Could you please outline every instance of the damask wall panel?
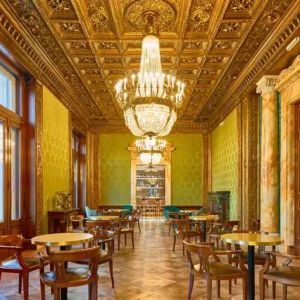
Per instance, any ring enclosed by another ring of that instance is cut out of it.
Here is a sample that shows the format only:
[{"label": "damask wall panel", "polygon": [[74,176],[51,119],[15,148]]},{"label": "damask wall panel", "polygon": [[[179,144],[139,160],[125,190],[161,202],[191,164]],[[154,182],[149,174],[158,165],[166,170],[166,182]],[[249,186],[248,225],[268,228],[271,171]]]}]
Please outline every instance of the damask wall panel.
[{"label": "damask wall panel", "polygon": [[45,87],[43,87],[43,124],[42,147],[43,183],[43,203],[44,225],[44,233],[47,229],[47,211],[54,208],[54,197],[56,192],[61,191],[69,191],[70,163],[70,149],[69,112],[65,106]]},{"label": "damask wall panel", "polygon": [[230,191],[230,219],[236,219],[237,217],[238,177],[238,139],[237,116],[237,109],[235,109],[224,121],[223,125],[217,127],[212,133],[212,191]]},{"label": "damask wall panel", "polygon": [[109,204],[116,205],[130,203],[130,170],[131,172],[130,165],[131,160],[130,157],[130,153],[127,149],[130,143],[134,142],[135,138],[129,134],[100,134],[99,142],[100,160],[100,200],[102,205]]},{"label": "damask wall panel", "polygon": [[175,149],[172,153],[171,176],[171,200],[173,205],[199,205],[203,203],[202,195],[203,175],[202,169],[203,169],[203,134],[174,134],[166,138],[170,143],[174,145]]},{"label": "damask wall panel", "polygon": [[[197,205],[201,204],[202,182],[203,139],[201,134],[172,134],[165,139],[172,144],[177,149],[172,151],[171,174],[171,199],[173,204],[178,205]],[[100,165],[100,200],[101,204],[121,204],[130,203],[130,164],[131,160],[130,155],[130,151],[126,148],[137,139],[129,134],[110,133],[112,134],[101,133],[99,139]]]}]

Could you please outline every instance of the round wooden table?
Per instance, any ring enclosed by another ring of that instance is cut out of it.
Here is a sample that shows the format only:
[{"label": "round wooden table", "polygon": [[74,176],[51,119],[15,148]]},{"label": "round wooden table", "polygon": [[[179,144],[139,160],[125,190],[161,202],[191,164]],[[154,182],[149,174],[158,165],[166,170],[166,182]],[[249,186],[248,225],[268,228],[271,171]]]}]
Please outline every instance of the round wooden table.
[{"label": "round wooden table", "polygon": [[96,221],[112,221],[117,220],[120,218],[117,216],[102,215],[100,216],[92,216],[87,218],[87,220]]},{"label": "round wooden table", "polygon": [[[94,238],[92,234],[84,233],[56,233],[52,234],[49,234],[37,236],[32,238],[31,240],[32,244],[38,245],[49,246],[59,246],[61,251],[62,250],[66,250],[66,246],[84,243],[91,242]],[[66,300],[67,298],[67,288],[62,288],[61,291],[61,298],[62,300]]]},{"label": "round wooden table", "polygon": [[221,240],[227,243],[235,244],[244,246],[248,246],[248,300],[254,300],[255,298],[255,246],[268,246],[279,245],[283,243],[283,241],[280,236],[276,236],[272,235],[255,233],[230,233],[221,235]]},{"label": "round wooden table", "polygon": [[202,234],[203,238],[203,241],[206,242],[206,222],[209,221],[214,221],[219,219],[219,216],[217,215],[199,215],[197,216],[191,216],[190,215],[189,220],[197,222],[203,222],[203,230]]}]

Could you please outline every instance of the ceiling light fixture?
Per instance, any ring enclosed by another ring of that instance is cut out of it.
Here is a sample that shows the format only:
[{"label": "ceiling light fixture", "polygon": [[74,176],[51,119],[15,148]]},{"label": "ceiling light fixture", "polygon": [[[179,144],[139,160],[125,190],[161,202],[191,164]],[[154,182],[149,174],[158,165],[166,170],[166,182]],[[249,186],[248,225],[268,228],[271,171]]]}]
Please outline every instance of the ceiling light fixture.
[{"label": "ceiling light fixture", "polygon": [[164,136],[169,134],[177,118],[177,110],[182,104],[184,96],[185,82],[178,81],[174,75],[162,73],[159,39],[157,35],[158,31],[155,25],[155,21],[157,17],[157,12],[149,11],[143,14],[146,21],[146,34],[142,42],[142,53],[139,73],[130,72],[129,76],[119,80],[115,86],[116,97],[120,106],[124,111],[124,116],[126,125],[135,136],[151,136],[155,135],[160,136]]},{"label": "ceiling light fixture", "polygon": [[165,140],[157,139],[153,136],[144,139],[140,139],[135,142],[140,161],[144,164],[151,165],[159,164],[162,161],[163,157],[163,153],[165,149],[167,144]]}]

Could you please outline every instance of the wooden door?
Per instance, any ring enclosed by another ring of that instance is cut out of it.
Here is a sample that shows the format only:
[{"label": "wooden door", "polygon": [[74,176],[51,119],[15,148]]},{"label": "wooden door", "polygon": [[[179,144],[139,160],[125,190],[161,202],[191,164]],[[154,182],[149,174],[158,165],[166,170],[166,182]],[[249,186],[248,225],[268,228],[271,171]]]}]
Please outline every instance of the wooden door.
[{"label": "wooden door", "polygon": [[295,195],[295,244],[296,246],[300,246],[300,104],[297,104],[295,109],[296,115],[296,144],[295,142],[296,147],[295,151],[296,165],[296,174]]}]

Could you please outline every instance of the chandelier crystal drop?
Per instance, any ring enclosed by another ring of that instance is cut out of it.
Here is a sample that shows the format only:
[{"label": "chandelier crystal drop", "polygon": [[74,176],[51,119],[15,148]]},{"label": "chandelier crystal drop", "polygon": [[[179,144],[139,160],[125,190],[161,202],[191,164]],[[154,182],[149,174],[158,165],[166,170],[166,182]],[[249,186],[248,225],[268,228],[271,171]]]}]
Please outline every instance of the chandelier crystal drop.
[{"label": "chandelier crystal drop", "polygon": [[160,139],[156,139],[156,138],[152,136],[153,137],[146,137],[145,139],[137,140],[136,143],[136,147],[139,154],[139,158],[142,163],[152,165],[159,164],[163,158],[163,153],[166,147],[166,141]]},{"label": "chandelier crystal drop", "polygon": [[[115,86],[116,97],[119,105],[124,111],[124,116],[126,125],[135,136],[155,135],[160,136],[164,136],[169,134],[177,118],[177,110],[182,104],[184,96],[185,83],[176,79],[176,77],[170,74],[166,74],[162,72],[159,39],[150,29],[150,33],[145,36],[142,42],[142,54],[140,64],[140,69],[138,73],[131,72],[129,76],[119,80]],[[149,27],[153,29],[153,20],[150,16],[147,20]]]}]

